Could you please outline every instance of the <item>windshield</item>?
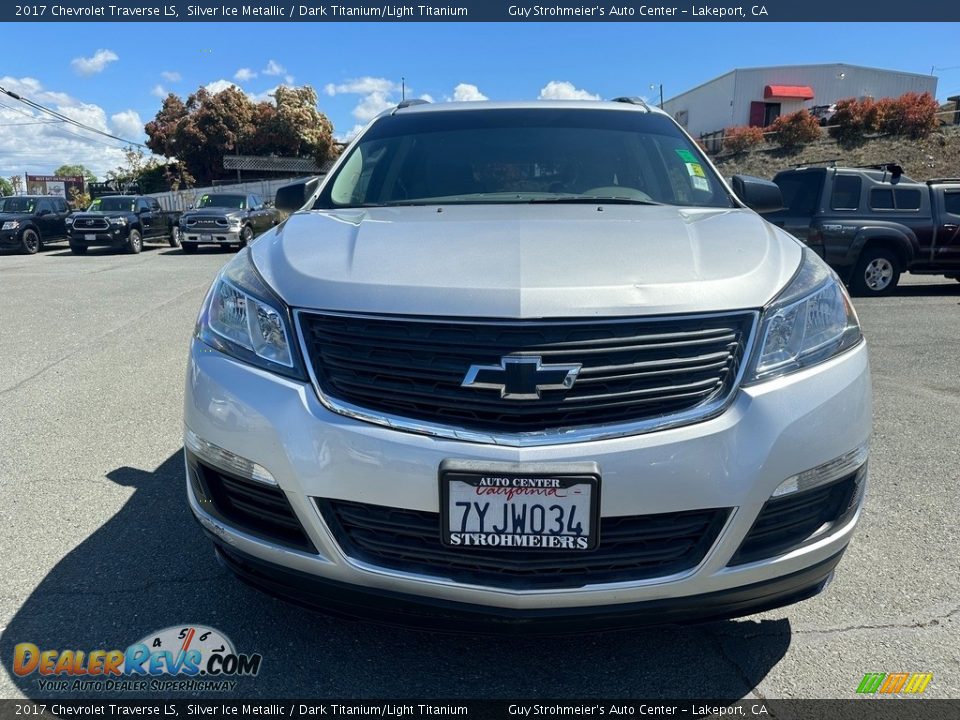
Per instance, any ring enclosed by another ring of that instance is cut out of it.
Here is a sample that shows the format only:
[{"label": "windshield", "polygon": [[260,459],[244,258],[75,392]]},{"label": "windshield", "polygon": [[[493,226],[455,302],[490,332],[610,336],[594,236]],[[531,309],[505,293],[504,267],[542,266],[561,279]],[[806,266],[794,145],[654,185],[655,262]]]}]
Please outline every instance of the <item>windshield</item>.
[{"label": "windshield", "polygon": [[482,109],[432,113],[426,112],[387,116],[376,122],[351,151],[317,201],[316,208],[465,203],[586,202],[601,200],[628,203],[715,207],[733,207],[731,199],[699,151],[669,118],[658,114],[617,110],[535,108],[510,110]]},{"label": "windshield", "polygon": [[224,194],[204,194],[199,200],[197,204],[197,208],[213,207],[218,207],[236,209],[245,209],[246,205],[246,196],[242,195]]},{"label": "windshield", "polygon": [[87,210],[94,211],[122,211],[133,212],[134,208],[135,199],[131,197],[123,197],[118,196],[114,197],[105,197],[94,200]]},{"label": "windshield", "polygon": [[36,203],[33,198],[15,197],[7,197],[2,202],[2,211],[12,213],[33,213]]}]

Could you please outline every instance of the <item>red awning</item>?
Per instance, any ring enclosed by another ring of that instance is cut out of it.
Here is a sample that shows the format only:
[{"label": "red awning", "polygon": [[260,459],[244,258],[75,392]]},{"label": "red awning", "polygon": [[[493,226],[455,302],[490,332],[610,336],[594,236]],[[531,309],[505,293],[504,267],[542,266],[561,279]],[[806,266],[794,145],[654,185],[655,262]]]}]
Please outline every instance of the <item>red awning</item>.
[{"label": "red awning", "polygon": [[764,99],[799,99],[806,100],[815,98],[813,90],[810,86],[767,85],[764,89]]}]

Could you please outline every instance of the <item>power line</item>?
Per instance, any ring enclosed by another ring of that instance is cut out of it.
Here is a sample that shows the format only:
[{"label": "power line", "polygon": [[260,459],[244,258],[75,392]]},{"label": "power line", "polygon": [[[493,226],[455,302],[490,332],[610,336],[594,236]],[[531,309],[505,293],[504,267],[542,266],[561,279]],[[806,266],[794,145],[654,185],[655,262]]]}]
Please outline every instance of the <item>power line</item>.
[{"label": "power line", "polygon": [[14,92],[0,86],[0,92],[12,98],[21,102],[30,107],[57,118],[62,121],[88,131],[123,143],[127,145],[148,149],[144,144],[120,137],[78,121],[63,114],[22,96]]},{"label": "power line", "polygon": [[[58,126],[50,129],[62,133],[68,134],[88,142],[99,144],[112,149],[123,149],[124,146],[119,146],[69,130],[60,124],[68,122],[57,118],[47,121],[38,121],[38,124],[46,124]],[[2,107],[30,118],[36,118],[37,116],[25,110],[0,102],[0,107]],[[21,123],[24,125],[31,123]]]}]

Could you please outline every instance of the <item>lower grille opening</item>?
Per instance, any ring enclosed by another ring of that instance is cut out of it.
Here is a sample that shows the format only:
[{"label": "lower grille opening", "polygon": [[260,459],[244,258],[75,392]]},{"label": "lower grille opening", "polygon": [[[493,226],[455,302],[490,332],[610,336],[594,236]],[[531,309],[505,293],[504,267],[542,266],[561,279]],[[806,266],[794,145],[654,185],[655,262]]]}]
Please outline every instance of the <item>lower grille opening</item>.
[{"label": "lower grille opening", "polygon": [[312,552],[316,550],[293,511],[283,491],[279,488],[226,473],[201,462],[193,455],[190,459],[194,489],[205,511],[228,525],[261,538],[297,549]]},{"label": "lower grille opening", "polygon": [[639,580],[666,576],[692,569],[701,562],[716,540],[730,513],[730,508],[711,509],[638,516],[608,517],[601,518],[599,546],[592,552],[509,550],[482,548],[449,548],[441,543],[440,516],[435,513],[351,502],[315,498],[318,508],[344,552],[354,559],[384,568],[439,577],[460,582],[515,589],[578,587],[589,584]]},{"label": "lower grille opening", "polygon": [[770,499],[765,503],[754,523],[729,565],[740,565],[783,554],[828,533],[833,528],[848,520],[856,510],[862,493],[865,467],[850,475],[819,488]]}]

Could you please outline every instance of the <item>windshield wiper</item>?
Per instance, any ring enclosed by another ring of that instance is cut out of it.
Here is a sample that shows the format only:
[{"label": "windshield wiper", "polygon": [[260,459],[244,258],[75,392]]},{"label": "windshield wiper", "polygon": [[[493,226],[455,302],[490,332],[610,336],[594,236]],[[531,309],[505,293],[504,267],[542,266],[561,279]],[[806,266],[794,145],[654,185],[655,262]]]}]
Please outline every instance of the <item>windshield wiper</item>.
[{"label": "windshield wiper", "polygon": [[559,204],[613,204],[636,205],[665,205],[665,203],[649,200],[631,198],[613,197],[589,196],[576,195],[578,196],[564,196],[548,198],[539,198],[531,199],[525,202],[532,204],[544,204],[548,203]]}]

